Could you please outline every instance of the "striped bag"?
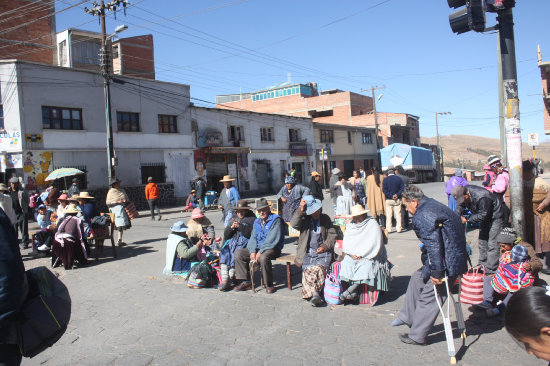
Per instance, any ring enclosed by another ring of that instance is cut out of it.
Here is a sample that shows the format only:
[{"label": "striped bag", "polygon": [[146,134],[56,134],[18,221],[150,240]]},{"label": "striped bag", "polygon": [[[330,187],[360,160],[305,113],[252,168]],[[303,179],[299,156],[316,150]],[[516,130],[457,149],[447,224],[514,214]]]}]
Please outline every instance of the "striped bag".
[{"label": "striped bag", "polygon": [[339,295],[343,292],[339,274],[341,263],[339,262],[333,262],[331,266],[331,270],[327,274],[325,278],[324,289],[324,298],[327,304],[339,305],[343,302],[340,300]]},{"label": "striped bag", "polygon": [[140,216],[133,202],[129,201],[129,203],[128,201],[124,207],[124,208],[127,214],[130,219],[131,220]]},{"label": "striped bag", "polygon": [[[461,279],[460,302],[473,305],[482,303],[484,299],[483,292],[483,285],[485,274],[483,273],[485,270],[484,266],[474,268],[470,268],[467,272],[463,274]],[[478,271],[483,267],[483,272]]]},{"label": "striped bag", "polygon": [[379,291],[377,290],[369,289],[369,286],[366,284],[362,284],[359,288],[359,304],[369,304],[373,307],[375,305],[378,299]]}]

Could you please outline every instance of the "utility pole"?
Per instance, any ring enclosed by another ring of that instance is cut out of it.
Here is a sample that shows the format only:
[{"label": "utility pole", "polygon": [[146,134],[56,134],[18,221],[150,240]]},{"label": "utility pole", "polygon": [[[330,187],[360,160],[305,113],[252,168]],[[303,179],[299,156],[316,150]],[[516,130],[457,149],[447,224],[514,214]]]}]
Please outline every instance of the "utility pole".
[{"label": "utility pole", "polygon": [[111,37],[107,38],[105,16],[106,11],[116,11],[117,7],[122,5],[125,10],[129,0],[113,0],[105,4],[103,0],[101,0],[99,4],[96,2],[93,3],[94,7],[92,9],[84,8],[85,12],[100,17],[101,30],[102,38],[101,37],[102,47],[100,51],[101,63],[101,71],[104,82],[104,96],[106,120],[107,164],[108,182],[115,177],[115,167],[117,164],[114,151],[113,138],[113,134],[110,91],[110,72],[111,62],[108,41]]},{"label": "utility pole", "polygon": [[438,129],[438,115],[449,115],[452,113],[450,112],[435,112],[436,130],[437,143],[438,151],[438,157],[440,170],[441,178],[442,183],[444,180],[444,168],[443,155],[442,148],[440,142],[440,137]]},{"label": "utility pole", "polygon": [[504,114],[504,97],[502,79],[502,62],[501,58],[500,37],[500,32],[497,31],[497,48],[498,58],[497,62],[498,66],[498,88],[499,98],[498,102],[499,110],[499,121],[500,133],[501,153],[502,161],[504,166],[508,166],[507,154],[506,137],[505,123]]},{"label": "utility pole", "polygon": [[502,81],[505,115],[505,127],[506,135],[507,155],[510,179],[509,187],[510,191],[511,213],[512,225],[518,235],[523,237],[524,229],[524,213],[522,169],[522,148],[518,92],[516,62],[515,53],[513,14],[512,7],[498,11],[497,17],[500,40],[500,49],[502,66]]},{"label": "utility pole", "polygon": [[[361,89],[361,91],[371,91],[373,107],[374,120],[375,124],[375,141],[376,145],[377,157],[378,168],[381,169],[382,165],[381,162],[380,149],[381,147],[379,141],[379,130],[377,114],[376,107],[376,100],[374,92],[377,90],[384,89],[385,87],[386,86],[376,87],[372,86],[374,87],[372,87],[368,89]],[[383,142],[381,145],[383,146]]]}]

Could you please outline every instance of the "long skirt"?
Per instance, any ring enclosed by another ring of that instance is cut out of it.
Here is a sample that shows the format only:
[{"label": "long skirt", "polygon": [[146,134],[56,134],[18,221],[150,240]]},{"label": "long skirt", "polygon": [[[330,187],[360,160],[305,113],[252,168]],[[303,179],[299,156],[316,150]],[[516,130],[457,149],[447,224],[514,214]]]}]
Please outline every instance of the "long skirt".
[{"label": "long skirt", "polygon": [[87,263],[86,254],[84,253],[84,249],[81,244],[68,239],[65,239],[63,244],[56,240],[52,241],[52,263],[56,263],[56,259],[59,259],[63,265],[65,269],[72,269],[75,260],[77,261],[82,265]]},{"label": "long skirt", "polygon": [[316,293],[320,294],[323,290],[324,286],[325,277],[327,273],[327,269],[323,266],[319,265],[316,265],[309,267],[303,271],[302,282],[302,298],[307,299],[312,297]]}]

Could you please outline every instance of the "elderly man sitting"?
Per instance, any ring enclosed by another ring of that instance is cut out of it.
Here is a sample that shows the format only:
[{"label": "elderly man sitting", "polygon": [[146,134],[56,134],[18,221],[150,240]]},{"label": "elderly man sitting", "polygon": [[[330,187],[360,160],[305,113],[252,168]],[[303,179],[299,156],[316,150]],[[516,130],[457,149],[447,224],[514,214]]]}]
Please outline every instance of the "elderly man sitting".
[{"label": "elderly man sitting", "polygon": [[256,209],[259,216],[254,222],[252,232],[246,248],[240,249],[235,252],[235,269],[237,281],[242,281],[235,289],[235,291],[246,291],[252,288],[250,281],[249,262],[254,260],[260,264],[263,280],[266,286],[266,293],[274,293],[272,267],[271,260],[277,258],[280,254],[284,244],[283,221],[278,215],[271,213],[269,204],[265,198],[261,198],[258,202]]}]

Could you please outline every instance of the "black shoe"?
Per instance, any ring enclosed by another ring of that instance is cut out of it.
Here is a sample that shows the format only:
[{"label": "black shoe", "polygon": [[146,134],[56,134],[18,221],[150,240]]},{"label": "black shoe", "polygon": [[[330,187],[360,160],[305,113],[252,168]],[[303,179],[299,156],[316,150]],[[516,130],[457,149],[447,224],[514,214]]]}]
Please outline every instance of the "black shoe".
[{"label": "black shoe", "polygon": [[223,283],[219,288],[220,291],[225,292],[230,290],[231,288],[232,287],[230,282],[225,282],[227,283]]},{"label": "black shoe", "polygon": [[311,298],[311,302],[312,306],[317,307],[319,307],[325,304],[324,300],[320,297],[321,296],[315,295]]},{"label": "black shoe", "polygon": [[414,339],[409,338],[408,334],[404,333],[405,334],[399,334],[399,338],[402,342],[407,344],[424,346],[427,344],[425,343],[420,343],[413,340]]}]

